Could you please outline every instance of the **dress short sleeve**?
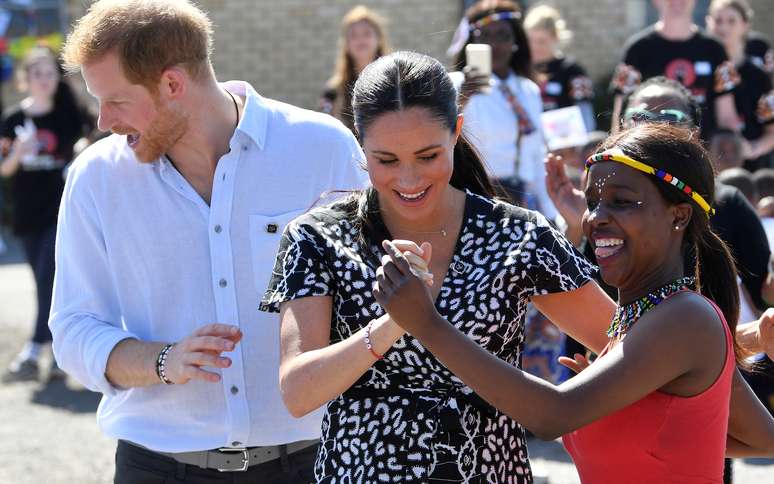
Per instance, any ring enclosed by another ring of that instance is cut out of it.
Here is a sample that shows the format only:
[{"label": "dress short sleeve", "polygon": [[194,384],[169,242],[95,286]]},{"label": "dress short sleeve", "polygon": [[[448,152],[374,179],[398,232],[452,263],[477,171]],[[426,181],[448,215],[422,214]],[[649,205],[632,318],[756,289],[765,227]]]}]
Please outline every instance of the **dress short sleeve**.
[{"label": "dress short sleeve", "polygon": [[329,296],[334,293],[335,283],[333,276],[325,257],[325,250],[326,246],[323,235],[318,232],[315,224],[309,223],[310,218],[307,214],[291,222],[284,230],[276,258],[275,265],[268,288],[260,304],[259,309],[266,312],[279,312],[280,303],[304,297],[321,296]]},{"label": "dress short sleeve", "polygon": [[526,231],[524,244],[520,244],[520,248],[510,254],[512,258],[519,259],[528,266],[522,272],[524,278],[523,287],[528,295],[537,295],[571,291],[579,288],[594,278],[597,272],[597,267],[590,262],[559,232],[549,224],[541,214],[535,214],[533,229]]}]

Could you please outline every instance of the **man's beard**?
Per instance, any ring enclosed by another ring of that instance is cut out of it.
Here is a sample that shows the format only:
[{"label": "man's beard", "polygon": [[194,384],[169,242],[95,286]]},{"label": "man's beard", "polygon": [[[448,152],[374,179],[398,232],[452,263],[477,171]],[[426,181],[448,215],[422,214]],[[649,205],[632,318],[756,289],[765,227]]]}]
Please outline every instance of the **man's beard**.
[{"label": "man's beard", "polygon": [[146,130],[140,134],[139,144],[134,148],[135,155],[141,163],[151,163],[157,160],[167,153],[182,137],[188,129],[188,116],[179,110],[174,108],[163,106],[158,102],[156,105],[156,115]]}]

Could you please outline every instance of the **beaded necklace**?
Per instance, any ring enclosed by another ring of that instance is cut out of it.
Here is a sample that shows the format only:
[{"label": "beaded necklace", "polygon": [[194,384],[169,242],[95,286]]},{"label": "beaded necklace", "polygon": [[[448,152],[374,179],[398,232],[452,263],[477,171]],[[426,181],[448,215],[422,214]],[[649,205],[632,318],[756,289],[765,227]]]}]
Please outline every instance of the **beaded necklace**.
[{"label": "beaded necklace", "polygon": [[665,285],[630,303],[617,307],[614,317],[607,331],[607,336],[611,338],[620,338],[625,335],[632,325],[645,313],[655,307],[665,299],[674,294],[685,289],[693,287],[695,280],[693,277],[683,277]]}]

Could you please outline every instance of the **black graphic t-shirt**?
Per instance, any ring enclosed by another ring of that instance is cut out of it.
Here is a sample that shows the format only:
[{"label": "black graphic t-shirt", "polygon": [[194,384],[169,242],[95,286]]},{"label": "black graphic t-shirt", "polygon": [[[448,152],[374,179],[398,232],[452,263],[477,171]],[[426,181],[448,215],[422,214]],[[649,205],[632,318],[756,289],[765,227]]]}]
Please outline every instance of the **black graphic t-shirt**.
[{"label": "black graphic t-shirt", "polygon": [[[346,392],[328,403],[323,421],[321,443],[315,467],[316,482],[334,483],[413,482],[532,483],[523,427],[479,398],[411,336],[406,334]],[[451,262],[435,305],[441,315],[477,343],[509,364],[517,367],[524,340],[524,318],[529,298],[534,295],[574,290],[591,280],[596,269],[538,213],[467,193],[463,224]],[[376,211],[367,225],[373,228],[364,243],[354,219],[355,203],[347,200],[313,210],[290,223],[283,234],[272,279],[261,304],[261,310],[277,311],[281,302],[312,296],[331,296],[333,300],[330,344],[344,340],[384,313],[371,291],[382,252],[380,242],[390,237]]]},{"label": "black graphic t-shirt", "polygon": [[680,82],[689,89],[702,108],[701,130],[705,139],[716,127],[714,103],[716,97],[733,92],[739,82],[739,76],[726,54],[724,47],[716,40],[701,32],[697,32],[689,39],[682,41],[668,40],[655,31],[654,26],[634,35],[627,43],[623,59],[617,68],[612,81],[612,89],[619,94],[630,94],[639,83],[650,78],[662,75]]},{"label": "black graphic t-shirt", "polygon": [[20,168],[13,176],[11,182],[11,194],[13,201],[12,227],[15,233],[21,235],[41,230],[56,223],[59,205],[64,186],[63,170],[73,157],[73,149],[76,142],[88,133],[88,122],[83,115],[55,111],[39,116],[27,116],[19,106],[8,114],[0,129],[0,134],[3,156],[7,156],[16,137],[17,128],[26,129],[33,125],[38,142],[38,154],[22,158]]},{"label": "black graphic t-shirt", "polygon": [[592,101],[594,96],[593,84],[583,68],[571,58],[561,57],[547,62],[536,64],[535,69],[538,74],[538,84],[540,88],[544,111],[572,106],[581,102]]},{"label": "black graphic t-shirt", "polygon": [[774,122],[774,103],[772,99],[772,82],[770,76],[747,59],[743,64],[737,68],[741,78],[741,82],[737,90],[734,94],[736,107],[744,126],[742,133],[747,140],[758,140],[763,134],[764,126]]},{"label": "black graphic t-shirt", "polygon": [[[774,94],[771,77],[764,71],[755,65],[749,60],[747,60],[737,68],[741,78],[741,82],[734,94],[736,108],[743,126],[742,133],[746,139],[752,141],[757,140],[763,136],[767,125],[774,123]],[[751,169],[770,166],[770,152],[756,159],[745,161],[745,166]]]},{"label": "black graphic t-shirt", "polygon": [[753,64],[762,69],[770,75],[774,74],[774,52],[771,48],[770,43],[766,37],[759,32],[750,32],[747,37],[747,41],[745,47],[745,56],[749,58]]}]

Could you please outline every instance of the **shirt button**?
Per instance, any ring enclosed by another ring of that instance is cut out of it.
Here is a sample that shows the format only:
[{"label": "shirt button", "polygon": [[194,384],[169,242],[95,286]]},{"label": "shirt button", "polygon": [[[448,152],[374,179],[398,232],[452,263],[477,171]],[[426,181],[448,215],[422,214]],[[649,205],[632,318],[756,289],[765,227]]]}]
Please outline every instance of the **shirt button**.
[{"label": "shirt button", "polygon": [[278,225],[274,223],[269,223],[266,227],[266,231],[269,233],[273,234],[277,232],[278,230]]},{"label": "shirt button", "polygon": [[217,233],[221,233],[222,229],[221,225],[215,225],[214,228],[214,232]]},{"label": "shirt button", "polygon": [[219,281],[219,285],[221,288],[225,288],[227,286],[227,282],[226,279],[220,279]]},{"label": "shirt button", "polygon": [[234,395],[238,394],[239,390],[237,386],[232,386],[230,389],[231,393]]},{"label": "shirt button", "polygon": [[242,443],[238,441],[234,441],[231,443],[232,447],[238,447],[242,445]]},{"label": "shirt button", "polygon": [[243,150],[241,151],[248,151],[249,149],[250,148],[246,145],[243,145],[241,149]]}]

